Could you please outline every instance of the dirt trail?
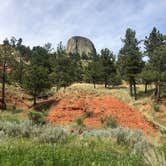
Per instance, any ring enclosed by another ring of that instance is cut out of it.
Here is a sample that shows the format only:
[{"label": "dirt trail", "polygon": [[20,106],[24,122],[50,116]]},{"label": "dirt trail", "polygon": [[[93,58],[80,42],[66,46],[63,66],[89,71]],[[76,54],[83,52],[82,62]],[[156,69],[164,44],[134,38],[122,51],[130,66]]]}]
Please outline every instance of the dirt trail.
[{"label": "dirt trail", "polygon": [[109,95],[95,96],[89,95],[85,94],[87,95],[82,95],[77,98],[73,96],[68,96],[65,98],[61,99],[57,105],[52,107],[52,108],[48,115],[47,120],[53,123],[58,124],[68,124],[74,121],[76,118],[81,116],[85,116],[85,112],[93,112],[92,116],[85,118],[84,123],[86,126],[91,127],[95,127],[99,128],[103,126],[102,125],[100,118],[103,117],[107,117],[110,115],[117,120],[118,124],[119,124],[124,127],[135,129],[140,129],[145,135],[149,135],[151,133],[156,133],[157,130],[148,122],[142,117],[140,112],[134,110],[126,104],[120,101],[114,97]]}]

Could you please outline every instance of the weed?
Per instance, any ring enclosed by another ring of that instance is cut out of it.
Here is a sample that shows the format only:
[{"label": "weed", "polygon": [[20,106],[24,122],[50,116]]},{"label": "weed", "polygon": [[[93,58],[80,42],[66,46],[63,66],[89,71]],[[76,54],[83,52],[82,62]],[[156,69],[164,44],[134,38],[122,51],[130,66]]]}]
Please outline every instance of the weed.
[{"label": "weed", "polygon": [[104,125],[107,129],[107,127],[115,128],[119,125],[117,125],[117,122],[112,116],[111,114],[108,118],[109,119],[106,119],[105,123],[104,121]]},{"label": "weed", "polygon": [[32,111],[28,113],[29,120],[32,120],[34,122],[32,123],[39,124],[45,124],[45,117],[43,113],[36,111]]},{"label": "weed", "polygon": [[79,126],[84,126],[84,122],[83,124],[84,119],[81,117],[77,117],[75,120],[76,124]]},{"label": "weed", "polygon": [[105,118],[102,116],[100,117],[100,121],[103,125],[105,121]]}]

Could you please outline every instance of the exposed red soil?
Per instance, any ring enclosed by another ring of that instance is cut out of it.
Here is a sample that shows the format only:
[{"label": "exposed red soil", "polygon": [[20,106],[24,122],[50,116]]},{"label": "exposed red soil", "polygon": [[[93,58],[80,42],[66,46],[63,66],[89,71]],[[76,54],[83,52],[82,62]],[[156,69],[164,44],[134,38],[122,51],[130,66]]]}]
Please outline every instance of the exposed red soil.
[{"label": "exposed red soil", "polygon": [[54,106],[52,108],[48,115],[47,120],[53,123],[58,124],[68,124],[74,121],[77,117],[84,116],[85,116],[86,112],[93,112],[91,117],[85,118],[84,120],[84,124],[89,127],[95,127],[99,128],[103,126],[102,125],[100,118],[102,117],[106,118],[111,115],[113,115],[111,116],[117,120],[117,121],[121,126],[133,129],[140,129],[145,135],[149,135],[151,133],[155,133],[157,130],[148,122],[141,116],[141,113],[131,108],[131,107],[115,98],[115,97],[109,95],[95,96],[85,95],[81,95],[81,97],[76,98],[71,96],[67,96],[67,97],[62,99]]}]

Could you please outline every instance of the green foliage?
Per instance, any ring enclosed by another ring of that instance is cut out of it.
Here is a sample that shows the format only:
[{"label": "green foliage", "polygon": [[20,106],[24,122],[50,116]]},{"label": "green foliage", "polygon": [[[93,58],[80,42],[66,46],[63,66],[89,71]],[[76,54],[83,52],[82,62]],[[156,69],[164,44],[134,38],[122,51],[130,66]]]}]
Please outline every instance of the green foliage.
[{"label": "green foliage", "polygon": [[104,126],[108,128],[108,127],[115,128],[118,126],[117,122],[112,116],[111,114],[108,118],[108,119],[105,120],[104,125]]},{"label": "green foliage", "polygon": [[[121,77],[125,80],[129,82],[130,86],[130,95],[132,96],[133,94],[132,90],[134,90],[134,96],[136,100],[136,79],[137,75],[141,72],[143,66],[142,55],[140,51],[139,46],[138,46],[140,42],[137,40],[136,36],[136,32],[129,28],[126,31],[125,37],[126,38],[121,41],[125,44],[124,45],[121,49],[119,53],[118,60],[118,65],[119,71],[121,75]],[[135,87],[134,88],[134,89],[131,88]]]},{"label": "green foliage", "polygon": [[161,34],[156,28],[155,26],[152,31],[147,38],[147,35],[145,38],[144,44],[146,48],[146,53],[150,59],[152,56],[154,56],[154,52],[153,54],[154,49],[155,49],[161,45],[164,41],[164,35]]},{"label": "green foliage", "polygon": [[95,84],[100,82],[102,77],[102,65],[100,61],[99,57],[94,57],[91,62],[90,61],[87,67],[85,72],[86,80],[92,82],[94,85],[95,88]]},{"label": "green foliage", "polygon": [[112,74],[109,80],[110,81],[110,85],[115,86],[121,85],[122,84],[122,80],[119,74],[117,72],[116,74]]},{"label": "green foliage", "polygon": [[102,49],[101,52],[100,59],[102,67],[102,74],[103,80],[105,84],[105,86],[106,88],[109,82],[109,78],[110,78],[114,75],[116,75],[115,59],[115,58],[114,54],[108,49],[106,48],[104,49]]},{"label": "green foliage", "polygon": [[164,83],[165,81],[165,80],[163,76],[165,76],[166,66],[166,39],[164,35],[162,34],[154,27],[152,31],[148,37],[147,36],[144,43],[146,47],[146,53],[149,58],[149,65],[151,69],[151,70],[154,74],[153,75],[153,79],[155,83],[155,93],[154,93],[157,100],[158,102],[160,98],[160,88],[162,80]]},{"label": "green foliage", "polygon": [[[41,66],[33,65],[32,63],[32,65],[27,72],[24,80],[24,87],[32,96],[33,94],[34,99],[39,96],[42,92],[44,92],[51,87],[51,83],[48,71],[47,69]],[[35,102],[34,100],[34,104],[36,104]]]},{"label": "green foliage", "polygon": [[13,113],[19,113],[23,112],[23,109],[17,108],[15,107],[17,106],[12,105],[14,106],[7,106],[6,110],[9,111],[11,111]]},{"label": "green foliage", "polygon": [[100,121],[103,125],[105,121],[105,118],[102,116],[100,117]]},{"label": "green foliage", "polygon": [[29,120],[33,120],[31,121],[35,124],[45,124],[45,117],[43,113],[41,112],[36,111],[32,111],[28,113]]},{"label": "green foliage", "polygon": [[83,124],[84,120],[82,117],[77,117],[75,120],[76,124],[79,126],[84,126],[84,122]]},{"label": "green foliage", "polygon": [[153,110],[157,112],[160,112],[160,105],[155,103],[153,105]]},{"label": "green foliage", "polygon": [[20,123],[20,121],[19,117],[15,114],[6,114],[4,115],[0,115],[0,121],[5,122],[3,121],[12,122]]},{"label": "green foliage", "polygon": [[64,128],[56,127],[50,124],[42,125],[37,125],[35,124],[31,121],[24,121],[19,123],[6,121],[0,121],[0,130],[7,138],[9,137],[16,138],[14,137],[23,138],[29,138],[34,141],[40,143],[51,143],[49,144],[57,143],[61,143],[66,141],[67,139],[67,133],[62,129]]},{"label": "green foliage", "polygon": [[[17,165],[32,166],[30,165],[39,166],[43,165],[48,166],[55,165],[60,166],[64,165],[69,166],[80,165],[84,166],[89,165],[110,165],[122,166],[120,165],[131,166],[131,165],[138,166],[143,165],[143,161],[140,155],[131,155],[127,153],[123,155],[110,151],[109,149],[105,150],[99,148],[98,151],[94,150],[94,146],[89,146],[88,148],[85,146],[80,146],[67,145],[59,145],[39,144],[34,144],[30,142],[22,141],[19,142],[10,142],[3,145],[0,145],[0,165]],[[95,144],[95,150],[97,147],[96,142]]]},{"label": "green foliage", "polygon": [[64,55],[60,56],[55,60],[55,63],[53,67],[53,75],[52,75],[54,79],[54,81],[58,89],[62,87],[66,88],[66,87],[70,85],[74,82],[77,81],[79,73],[80,73],[78,67],[78,62],[73,59]]}]

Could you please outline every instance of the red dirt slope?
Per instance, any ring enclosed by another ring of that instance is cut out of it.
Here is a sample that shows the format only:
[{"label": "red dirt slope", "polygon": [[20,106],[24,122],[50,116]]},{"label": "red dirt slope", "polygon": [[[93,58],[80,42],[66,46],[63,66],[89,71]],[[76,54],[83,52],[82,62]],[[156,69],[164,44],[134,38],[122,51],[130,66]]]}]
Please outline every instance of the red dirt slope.
[{"label": "red dirt slope", "polygon": [[100,120],[101,117],[107,117],[110,115],[116,119],[118,123],[119,124],[124,127],[135,129],[140,129],[146,135],[150,133],[154,133],[156,130],[153,126],[142,117],[140,112],[134,110],[130,107],[117,99],[111,96],[107,95],[93,97],[89,95],[81,95],[81,97],[77,98],[77,99],[71,96],[69,98],[69,96],[60,100],[58,104],[52,108],[48,115],[47,120],[53,123],[58,124],[68,124],[75,120],[78,117],[85,115],[85,112],[89,111],[93,113],[91,117],[87,118],[85,118],[84,123],[86,126],[91,127],[102,127]]}]

